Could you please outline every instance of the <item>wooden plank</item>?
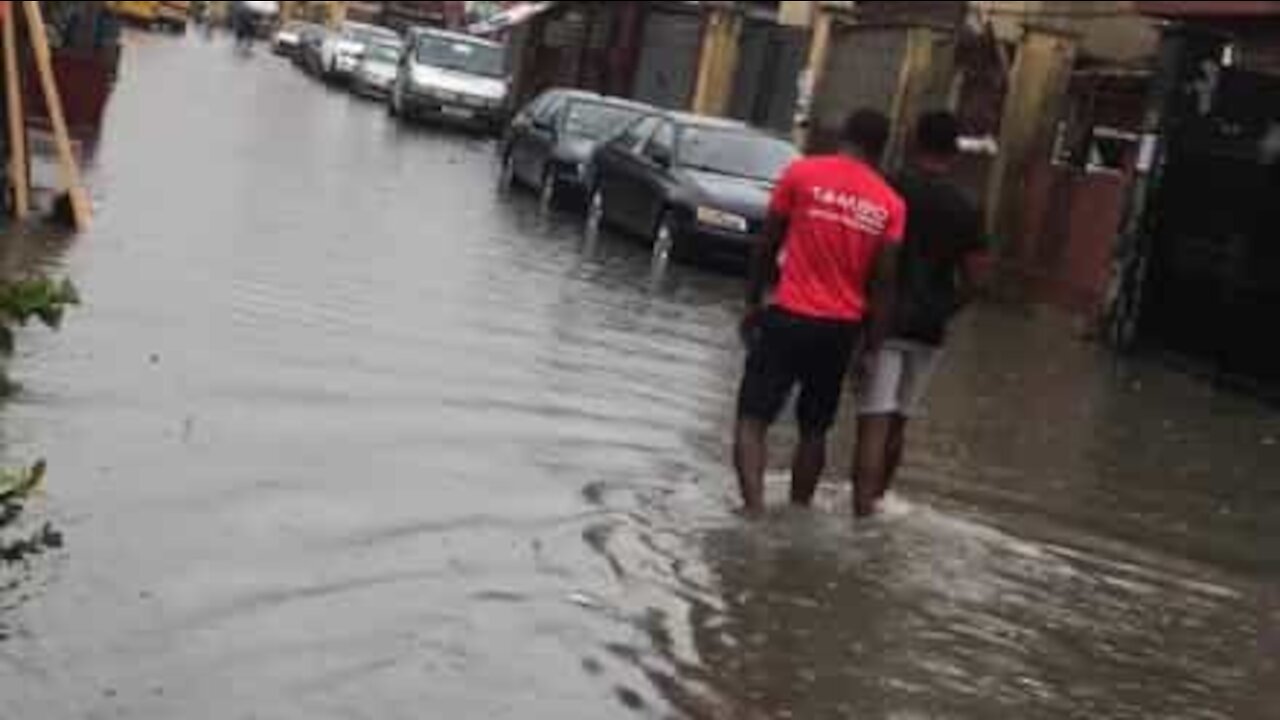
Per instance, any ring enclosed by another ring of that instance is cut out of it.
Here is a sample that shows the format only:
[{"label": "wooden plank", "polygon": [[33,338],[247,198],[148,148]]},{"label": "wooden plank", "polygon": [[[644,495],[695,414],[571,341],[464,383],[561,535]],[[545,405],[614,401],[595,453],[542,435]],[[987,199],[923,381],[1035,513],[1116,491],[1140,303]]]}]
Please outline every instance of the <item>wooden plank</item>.
[{"label": "wooden plank", "polygon": [[[9,143],[11,149],[10,180],[14,189],[14,215],[17,220],[23,220],[28,217],[30,209],[30,179],[25,132],[25,115],[18,64],[16,23],[9,16],[3,23],[3,45],[7,103]],[[6,8],[10,3],[3,3]]]},{"label": "wooden plank", "polygon": [[88,196],[81,181],[80,171],[74,155],[60,94],[57,86],[46,29],[39,4],[33,0],[24,0],[23,4],[33,52],[45,99],[48,108],[58,152],[62,182],[69,197],[76,230],[83,231],[87,229],[91,218],[91,208]]}]

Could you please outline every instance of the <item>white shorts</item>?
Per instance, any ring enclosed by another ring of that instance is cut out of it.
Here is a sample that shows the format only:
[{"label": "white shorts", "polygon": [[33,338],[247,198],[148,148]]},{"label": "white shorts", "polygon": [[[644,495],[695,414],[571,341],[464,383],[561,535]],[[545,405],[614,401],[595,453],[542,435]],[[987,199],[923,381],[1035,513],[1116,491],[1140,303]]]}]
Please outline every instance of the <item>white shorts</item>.
[{"label": "white shorts", "polygon": [[859,392],[858,411],[860,415],[897,415],[912,417],[918,415],[938,362],[939,348],[910,341],[893,340],[888,342],[870,361],[869,374]]}]

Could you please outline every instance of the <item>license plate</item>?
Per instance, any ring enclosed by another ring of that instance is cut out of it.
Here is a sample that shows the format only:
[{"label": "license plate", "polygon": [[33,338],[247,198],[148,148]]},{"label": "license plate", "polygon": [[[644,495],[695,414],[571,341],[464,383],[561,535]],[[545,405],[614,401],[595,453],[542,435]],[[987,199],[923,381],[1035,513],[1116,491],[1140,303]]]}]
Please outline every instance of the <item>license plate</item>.
[{"label": "license plate", "polygon": [[451,106],[444,106],[442,109],[442,114],[447,117],[462,120],[470,120],[474,118],[475,114],[473,110],[466,108]]}]

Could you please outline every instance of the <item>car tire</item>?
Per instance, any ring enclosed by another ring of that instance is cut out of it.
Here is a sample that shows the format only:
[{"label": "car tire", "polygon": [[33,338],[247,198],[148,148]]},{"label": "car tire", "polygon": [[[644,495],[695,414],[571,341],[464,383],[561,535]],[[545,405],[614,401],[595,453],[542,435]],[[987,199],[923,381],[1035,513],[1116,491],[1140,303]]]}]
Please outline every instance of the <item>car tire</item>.
[{"label": "car tire", "polygon": [[513,151],[509,151],[502,156],[499,174],[498,186],[500,191],[508,194],[514,190],[516,183],[515,164]]},{"label": "car tire", "polygon": [[589,197],[584,231],[588,240],[594,242],[600,238],[607,223],[606,202],[604,191],[598,186],[591,191]]},{"label": "car tire", "polygon": [[403,119],[403,90],[398,83],[392,90],[391,96],[388,100],[388,111],[391,116],[398,119]]},{"label": "car tire", "polygon": [[556,209],[560,198],[559,187],[559,174],[556,167],[549,164],[543,175],[539,190],[539,203],[542,211],[550,213]]},{"label": "car tire", "polygon": [[655,273],[664,272],[674,262],[681,262],[689,258],[688,248],[682,240],[672,212],[668,210],[663,212],[653,232],[652,263]]}]

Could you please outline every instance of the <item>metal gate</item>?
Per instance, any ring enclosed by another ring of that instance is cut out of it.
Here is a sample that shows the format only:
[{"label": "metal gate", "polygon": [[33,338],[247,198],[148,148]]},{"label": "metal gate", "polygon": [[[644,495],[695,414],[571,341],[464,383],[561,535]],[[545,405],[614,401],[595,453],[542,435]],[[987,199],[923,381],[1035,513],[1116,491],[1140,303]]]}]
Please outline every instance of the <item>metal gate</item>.
[{"label": "metal gate", "polygon": [[774,22],[752,19],[748,19],[741,36],[739,62],[729,115],[753,125],[782,133],[789,132],[794,125],[800,76],[808,59],[809,34],[806,30],[779,25]]},{"label": "metal gate", "polygon": [[1152,233],[1139,333],[1146,342],[1209,364],[1218,376],[1280,390],[1280,343],[1272,337],[1280,304],[1280,147],[1280,78],[1224,68],[1204,62],[1178,86],[1185,99],[1175,111],[1181,116],[1170,119],[1163,175],[1148,210]]},{"label": "metal gate", "polygon": [[649,11],[646,18],[641,51],[634,82],[633,93],[634,99],[667,109],[680,110],[688,109],[695,88],[698,60],[701,47],[703,22],[700,12],[661,8],[654,8]]}]

